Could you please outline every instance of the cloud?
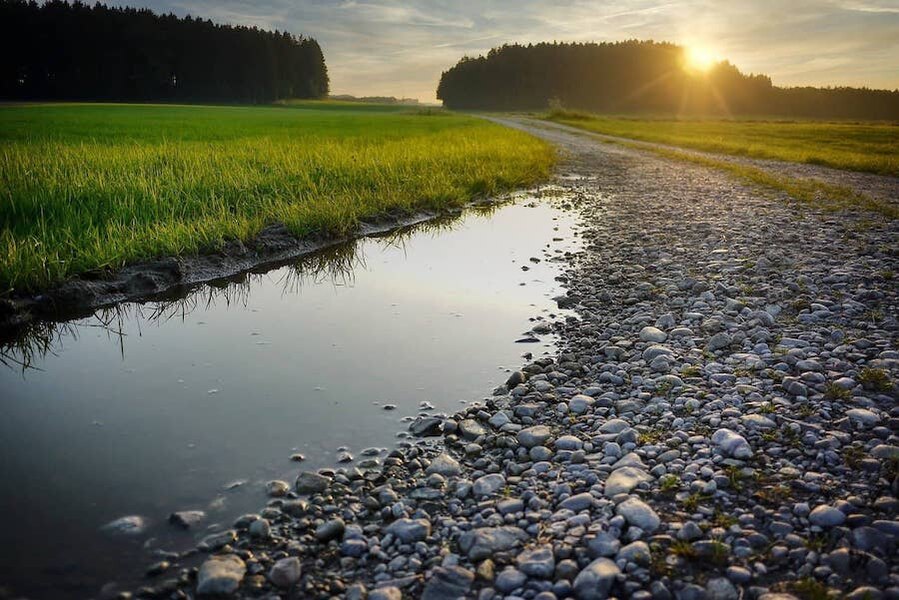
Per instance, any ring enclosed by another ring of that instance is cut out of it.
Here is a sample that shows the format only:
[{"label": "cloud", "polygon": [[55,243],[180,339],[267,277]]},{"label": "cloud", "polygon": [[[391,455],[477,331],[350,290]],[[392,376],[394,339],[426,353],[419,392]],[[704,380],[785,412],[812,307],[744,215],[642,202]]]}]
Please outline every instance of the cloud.
[{"label": "cloud", "polygon": [[162,12],[188,13],[217,21],[285,30],[317,38],[324,50],[334,93],[409,96],[432,102],[440,74],[464,55],[478,55],[501,43],[553,41],[609,41],[629,38],[652,39],[707,46],[745,71],[769,74],[777,85],[861,85],[899,89],[899,8],[893,0],[767,0],[722,2],[715,0],[620,0],[608,3],[597,0],[454,0],[182,0],[107,0],[107,3],[144,6]]}]

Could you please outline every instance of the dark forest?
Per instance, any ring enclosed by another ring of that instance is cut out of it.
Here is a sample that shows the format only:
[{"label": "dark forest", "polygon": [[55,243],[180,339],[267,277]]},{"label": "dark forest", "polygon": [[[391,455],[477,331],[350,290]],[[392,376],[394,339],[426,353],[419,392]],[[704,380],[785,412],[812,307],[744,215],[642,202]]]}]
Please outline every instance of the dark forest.
[{"label": "dark forest", "polygon": [[19,0],[0,0],[0,99],[139,101],[204,101],[246,103],[265,103],[284,98],[319,98],[328,95],[329,81],[322,50],[314,39],[254,28],[223,25],[192,17],[179,18],[171,14],[158,15],[147,9],[119,8],[55,0],[41,4]]},{"label": "dark forest", "polygon": [[642,112],[647,113],[737,116],[742,115],[772,115],[821,118],[899,119],[899,91],[850,88],[776,87],[766,75],[745,75],[727,61],[719,62],[706,72],[698,73],[685,68],[684,48],[673,44],[631,40],[617,43],[542,43],[534,45],[503,45],[478,58],[465,57],[442,75],[436,95],[449,109],[542,110],[552,104],[574,109],[608,113]]}]

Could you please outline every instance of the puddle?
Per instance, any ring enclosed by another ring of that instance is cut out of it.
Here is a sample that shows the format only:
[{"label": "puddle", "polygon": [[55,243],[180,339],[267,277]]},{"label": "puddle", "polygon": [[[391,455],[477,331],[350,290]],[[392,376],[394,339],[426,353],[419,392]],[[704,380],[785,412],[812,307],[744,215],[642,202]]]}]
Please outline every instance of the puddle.
[{"label": "puddle", "polygon": [[[483,213],[468,211],[457,219],[343,245],[271,271],[201,286],[184,298],[120,306],[74,322],[42,325],[3,349],[1,369],[0,475],[3,479],[0,586],[34,598],[87,597],[111,580],[139,586],[142,569],[152,562],[154,550],[187,549],[214,524],[228,526],[238,514],[257,511],[265,505],[264,482],[277,477],[292,482],[299,468],[335,467],[342,447],[361,462],[364,448],[392,448],[407,425],[403,418],[418,414],[424,401],[430,414],[455,412],[466,402],[479,400],[507,378],[507,370],[523,363],[522,354],[552,352],[553,337],[540,332],[531,343],[520,343],[537,323],[565,317],[551,299],[560,294],[561,253],[578,248],[574,216],[540,201],[524,200]],[[165,522],[171,511],[203,509],[209,517],[196,531],[181,533]],[[99,530],[102,525],[127,514],[146,518],[147,529],[139,534],[113,536]],[[301,467],[288,458],[297,452],[307,456]]]}]

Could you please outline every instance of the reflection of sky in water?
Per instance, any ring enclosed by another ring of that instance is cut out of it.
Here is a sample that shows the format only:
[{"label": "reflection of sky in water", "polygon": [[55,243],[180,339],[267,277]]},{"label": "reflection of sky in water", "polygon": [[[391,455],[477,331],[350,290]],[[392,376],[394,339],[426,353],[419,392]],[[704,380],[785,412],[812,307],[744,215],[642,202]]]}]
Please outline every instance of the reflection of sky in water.
[{"label": "reflection of sky in water", "polygon": [[[67,580],[116,573],[119,557],[131,557],[145,537],[129,545],[97,536],[96,526],[124,514],[144,514],[154,523],[149,534],[165,535],[163,544],[189,544],[190,537],[175,541],[161,521],[173,510],[206,507],[230,480],[247,479],[250,483],[225,495],[224,510],[211,513],[210,521],[230,522],[234,515],[264,505],[259,483],[273,477],[292,477],[297,467],[286,459],[295,450],[308,455],[307,468],[332,465],[339,445],[356,453],[368,446],[388,447],[406,426],[401,417],[416,414],[421,400],[433,403],[439,411],[454,412],[463,400],[478,400],[506,378],[502,366],[518,366],[522,351],[547,351],[545,345],[512,343],[530,327],[529,318],[553,313],[559,268],[544,260],[556,250],[572,248],[569,217],[544,205],[502,207],[489,217],[468,213],[445,230],[419,229],[402,238],[370,239],[331,252],[331,262],[307,257],[298,268],[285,267],[218,288],[203,286],[188,299],[166,304],[128,305],[76,323],[73,336],[60,327],[53,354],[33,357],[33,370],[0,367],[4,418],[0,424],[1,475],[10,491],[0,502],[8,524],[0,532],[0,545],[22,551],[1,561],[0,584],[23,578]],[[78,573],[45,575],[46,564],[64,565],[78,560]],[[376,403],[398,404],[397,411],[384,411]],[[55,541],[48,545],[40,537],[48,532]],[[138,552],[140,567],[149,561]]]}]

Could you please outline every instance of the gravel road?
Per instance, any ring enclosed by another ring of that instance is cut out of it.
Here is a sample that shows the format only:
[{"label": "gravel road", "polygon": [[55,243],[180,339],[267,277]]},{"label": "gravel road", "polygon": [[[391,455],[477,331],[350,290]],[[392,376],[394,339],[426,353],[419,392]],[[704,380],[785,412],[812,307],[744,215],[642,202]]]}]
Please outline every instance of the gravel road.
[{"label": "gravel road", "polygon": [[414,435],[370,468],[302,473],[292,485],[272,483],[270,505],[200,544],[207,555],[199,571],[172,567],[142,593],[228,593],[305,598],[528,598],[784,599],[796,597],[899,598],[899,417],[898,224],[873,215],[820,213],[706,168],[520,121],[513,123],[559,145],[565,160],[543,196],[577,211],[584,250],[562,258],[568,293],[556,301],[579,316],[556,321],[560,352],[528,362],[488,398],[452,416],[424,414],[410,426]]},{"label": "gravel road", "polygon": [[837,169],[819,165],[730,155],[706,152],[657,143],[635,140],[590,132],[559,123],[523,118],[490,118],[495,122],[525,130],[543,137],[556,137],[557,142],[565,145],[564,137],[558,138],[553,132],[591,137],[595,140],[607,141],[616,143],[620,142],[639,147],[665,149],[757,168],[772,174],[799,179],[813,179],[829,184],[847,187],[877,199],[899,205],[899,178],[869,173]]}]

